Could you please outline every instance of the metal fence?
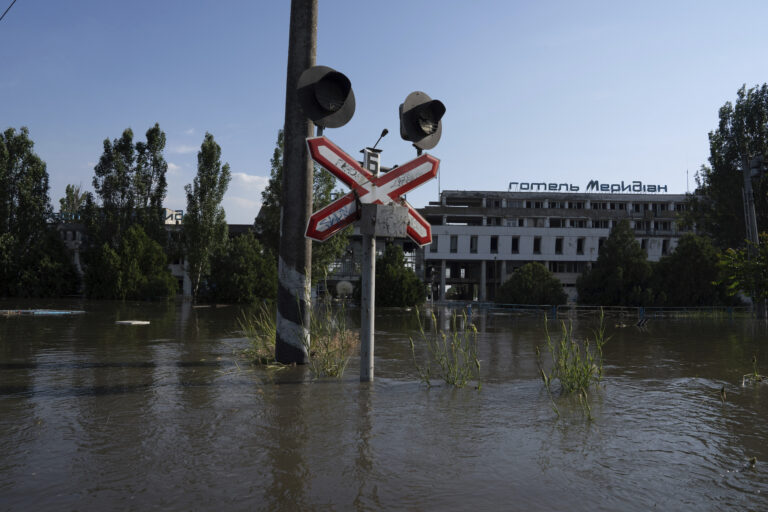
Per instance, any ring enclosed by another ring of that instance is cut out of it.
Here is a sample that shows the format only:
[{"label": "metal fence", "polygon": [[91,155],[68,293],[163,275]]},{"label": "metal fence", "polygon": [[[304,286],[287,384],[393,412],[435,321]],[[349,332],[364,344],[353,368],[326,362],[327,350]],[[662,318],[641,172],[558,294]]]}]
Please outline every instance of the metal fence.
[{"label": "metal fence", "polygon": [[560,305],[538,305],[483,303],[455,301],[441,302],[442,306],[462,308],[477,308],[499,312],[507,312],[511,315],[528,316],[537,316],[546,315],[550,318],[572,318],[587,317],[603,315],[627,321],[639,322],[650,319],[711,317],[720,318],[749,317],[753,314],[750,306],[728,307],[627,307],[617,306],[585,306],[572,304]]}]

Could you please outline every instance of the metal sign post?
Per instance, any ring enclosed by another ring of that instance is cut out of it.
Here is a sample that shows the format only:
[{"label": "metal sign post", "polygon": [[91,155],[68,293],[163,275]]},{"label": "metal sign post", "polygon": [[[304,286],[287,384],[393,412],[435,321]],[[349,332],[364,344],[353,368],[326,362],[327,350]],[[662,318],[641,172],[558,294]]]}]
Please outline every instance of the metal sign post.
[{"label": "metal sign post", "polygon": [[421,156],[385,174],[380,176],[380,150],[365,148],[363,166],[324,137],[307,138],[311,156],[315,161],[352,188],[351,192],[312,215],[307,225],[306,236],[319,241],[324,241],[356,220],[363,239],[363,250],[361,284],[360,382],[372,382],[374,377],[375,274],[376,258],[376,237],[397,238],[409,237],[421,246],[431,243],[431,227],[421,215],[400,196],[437,175],[439,160],[427,154]]}]

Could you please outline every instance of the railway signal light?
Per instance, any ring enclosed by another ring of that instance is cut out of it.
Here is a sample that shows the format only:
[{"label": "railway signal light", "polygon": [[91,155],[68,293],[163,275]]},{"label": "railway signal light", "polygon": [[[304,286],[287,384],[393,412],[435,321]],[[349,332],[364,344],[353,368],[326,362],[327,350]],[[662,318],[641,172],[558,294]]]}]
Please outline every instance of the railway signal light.
[{"label": "railway signal light", "polygon": [[442,130],[441,120],[446,110],[444,104],[438,100],[433,100],[424,92],[416,91],[409,94],[399,108],[401,137],[405,140],[411,141],[419,149],[430,149],[436,146],[441,136]]},{"label": "railway signal light", "polygon": [[301,107],[305,114],[320,128],[337,128],[346,124],[353,116],[355,109],[355,99],[350,80],[343,74],[327,66],[313,66],[302,73],[298,81],[297,90]]}]

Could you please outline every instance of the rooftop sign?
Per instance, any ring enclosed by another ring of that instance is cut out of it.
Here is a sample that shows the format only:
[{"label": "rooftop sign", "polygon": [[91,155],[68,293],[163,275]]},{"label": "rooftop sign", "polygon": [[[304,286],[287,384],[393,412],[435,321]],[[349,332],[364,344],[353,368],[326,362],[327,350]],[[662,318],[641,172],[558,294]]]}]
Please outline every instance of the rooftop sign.
[{"label": "rooftop sign", "polygon": [[[585,187],[585,192],[628,193],[655,193],[668,192],[668,185],[646,184],[640,181],[633,181],[626,184],[623,180],[619,183],[601,183],[597,180],[590,180]],[[523,182],[509,182],[509,186],[508,191],[517,191],[550,192],[580,192],[580,186],[567,183],[524,182]]]}]

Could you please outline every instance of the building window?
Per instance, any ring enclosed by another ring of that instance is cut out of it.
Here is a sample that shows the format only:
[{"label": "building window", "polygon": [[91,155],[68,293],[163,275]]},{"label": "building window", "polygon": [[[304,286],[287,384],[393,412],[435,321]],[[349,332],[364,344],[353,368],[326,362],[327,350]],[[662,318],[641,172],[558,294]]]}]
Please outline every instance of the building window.
[{"label": "building window", "polygon": [[458,236],[456,235],[451,235],[450,240],[450,252],[453,253],[457,253],[458,245]]},{"label": "building window", "polygon": [[648,240],[646,239],[641,239],[641,249],[647,252],[648,244]]},{"label": "building window", "polygon": [[495,254],[498,253],[498,236],[491,236],[490,241],[490,252]]},{"label": "building window", "polygon": [[438,237],[437,235],[433,235],[432,239],[432,243],[430,245],[430,253],[434,253],[438,252]]},{"label": "building window", "polygon": [[518,236],[514,236],[511,240],[511,253],[516,254],[520,253],[519,252],[519,238]]},{"label": "building window", "polygon": [[562,254],[563,252],[563,237],[559,237],[555,239],[555,253],[558,254]]},{"label": "building window", "polygon": [[577,249],[576,253],[581,255],[584,254],[584,248],[585,238],[578,238],[577,241]]},{"label": "building window", "polygon": [[586,226],[586,220],[584,219],[571,219],[570,222],[571,227],[578,228],[585,228]]},{"label": "building window", "polygon": [[478,236],[474,235],[470,237],[470,253],[477,253],[478,251]]},{"label": "building window", "polygon": [[593,226],[594,228],[603,229],[608,229],[610,228],[610,224],[608,220],[596,220],[594,221],[593,222]]},{"label": "building window", "polygon": [[549,223],[550,221],[550,227],[553,228],[559,228],[564,227],[564,219],[558,218],[550,218]]},{"label": "building window", "polygon": [[669,241],[670,240],[666,239],[662,241],[662,255],[667,255],[669,251]]},{"label": "building window", "polygon": [[525,219],[522,218],[518,219],[518,227],[524,227],[524,220]]},{"label": "building window", "polygon": [[536,254],[540,254],[541,252],[541,237],[534,237],[533,244],[533,253]]},{"label": "building window", "polygon": [[598,249],[599,251],[602,247],[606,239],[605,237],[600,237],[598,241]]}]

